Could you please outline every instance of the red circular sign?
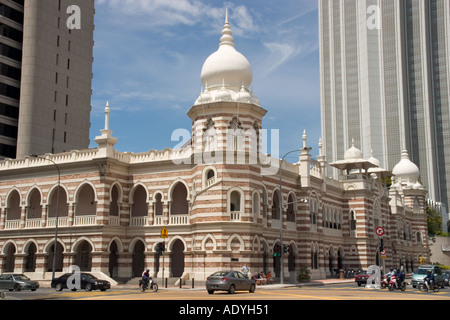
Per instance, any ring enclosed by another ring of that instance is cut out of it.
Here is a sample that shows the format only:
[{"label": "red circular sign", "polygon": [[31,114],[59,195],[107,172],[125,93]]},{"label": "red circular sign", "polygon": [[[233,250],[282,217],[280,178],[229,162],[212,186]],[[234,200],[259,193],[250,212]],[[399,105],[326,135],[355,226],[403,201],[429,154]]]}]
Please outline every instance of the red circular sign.
[{"label": "red circular sign", "polygon": [[385,231],[384,228],[380,227],[379,227],[377,228],[376,229],[376,233],[379,237],[380,236],[384,235]]}]

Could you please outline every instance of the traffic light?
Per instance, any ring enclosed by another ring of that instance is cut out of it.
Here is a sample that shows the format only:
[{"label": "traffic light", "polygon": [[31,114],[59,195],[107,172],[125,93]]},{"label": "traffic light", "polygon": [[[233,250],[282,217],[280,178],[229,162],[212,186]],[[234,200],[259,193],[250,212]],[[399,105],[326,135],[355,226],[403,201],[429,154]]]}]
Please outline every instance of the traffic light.
[{"label": "traffic light", "polygon": [[276,253],[276,252],[272,255],[275,257],[281,257],[281,254],[280,253]]},{"label": "traffic light", "polygon": [[160,242],[156,244],[156,249],[155,247],[156,252],[160,255],[162,255],[165,250],[165,244],[162,242]]},{"label": "traffic light", "polygon": [[384,251],[384,243],[383,238],[380,238],[380,252]]}]

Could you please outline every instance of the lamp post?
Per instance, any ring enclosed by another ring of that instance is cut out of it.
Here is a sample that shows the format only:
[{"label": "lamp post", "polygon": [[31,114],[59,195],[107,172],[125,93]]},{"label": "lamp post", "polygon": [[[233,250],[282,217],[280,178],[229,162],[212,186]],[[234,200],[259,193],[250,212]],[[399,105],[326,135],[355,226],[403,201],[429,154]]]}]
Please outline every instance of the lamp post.
[{"label": "lamp post", "polygon": [[283,234],[283,204],[282,183],[282,165],[285,158],[290,154],[296,152],[301,152],[301,150],[292,150],[285,154],[280,161],[280,175],[279,179],[280,195],[280,247],[281,245],[280,254],[280,284],[284,284],[284,255]]},{"label": "lamp post", "polygon": [[55,234],[53,252],[52,274],[52,280],[55,278],[56,260],[57,243],[58,233],[58,220],[59,212],[60,190],[60,182],[61,178],[59,166],[51,159],[38,156],[39,155],[29,155],[34,158],[38,158],[52,162],[55,167],[56,167],[58,174],[57,195],[56,213],[55,222]]}]

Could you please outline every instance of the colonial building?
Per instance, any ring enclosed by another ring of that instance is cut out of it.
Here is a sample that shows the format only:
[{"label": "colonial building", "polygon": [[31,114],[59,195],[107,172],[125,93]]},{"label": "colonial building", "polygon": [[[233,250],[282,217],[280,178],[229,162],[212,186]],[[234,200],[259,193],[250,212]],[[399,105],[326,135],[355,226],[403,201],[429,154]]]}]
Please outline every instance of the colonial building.
[{"label": "colonial building", "polygon": [[[376,159],[363,159],[361,151],[354,146],[347,151],[343,160],[328,164],[320,142],[318,159],[312,159],[305,131],[299,147],[299,161],[293,164],[261,153],[264,142],[263,118],[267,112],[249,89],[252,81],[252,69],[247,59],[235,49],[227,14],[219,49],[206,60],[200,75],[205,88],[188,113],[192,121],[192,139],[180,148],[142,153],[121,152],[113,148],[116,143],[109,126],[109,105],[105,110],[105,127],[96,139],[98,148],[0,161],[0,272],[22,272],[35,279],[50,279],[54,260],[57,274],[75,264],[82,270],[105,274],[117,280],[138,277],[146,267],[162,277],[163,266],[166,277],[202,280],[218,269],[240,269],[245,262],[252,272],[271,271],[278,278],[282,267],[285,279],[294,281],[300,267],[308,266],[314,279],[330,276],[336,268],[366,268],[371,265],[404,266],[410,271],[419,264],[420,257],[428,257],[427,232],[425,206],[426,191],[418,181],[419,173],[416,165],[409,161],[407,151],[396,168],[392,185],[387,184],[389,173],[381,168]],[[383,227],[385,256],[380,251],[376,227]],[[330,178],[325,175],[327,165],[339,169],[339,179]],[[164,255],[160,256],[156,249],[159,242],[166,242]],[[168,232],[168,239],[160,237],[164,226]]]}]

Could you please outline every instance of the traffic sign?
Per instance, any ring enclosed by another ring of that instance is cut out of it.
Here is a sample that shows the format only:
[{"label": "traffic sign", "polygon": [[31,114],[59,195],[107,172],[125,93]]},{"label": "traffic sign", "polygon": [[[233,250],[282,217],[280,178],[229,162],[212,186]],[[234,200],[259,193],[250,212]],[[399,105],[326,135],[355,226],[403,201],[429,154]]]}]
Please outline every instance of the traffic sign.
[{"label": "traffic sign", "polygon": [[386,250],[384,250],[379,253],[383,256],[386,256]]},{"label": "traffic sign", "polygon": [[163,227],[162,231],[161,229],[161,238],[168,238],[168,231],[166,227]]},{"label": "traffic sign", "polygon": [[383,236],[385,232],[384,228],[382,227],[377,227],[376,230],[376,234],[379,236]]}]

